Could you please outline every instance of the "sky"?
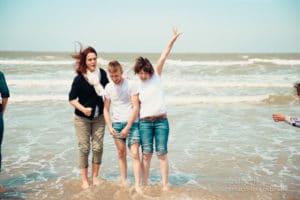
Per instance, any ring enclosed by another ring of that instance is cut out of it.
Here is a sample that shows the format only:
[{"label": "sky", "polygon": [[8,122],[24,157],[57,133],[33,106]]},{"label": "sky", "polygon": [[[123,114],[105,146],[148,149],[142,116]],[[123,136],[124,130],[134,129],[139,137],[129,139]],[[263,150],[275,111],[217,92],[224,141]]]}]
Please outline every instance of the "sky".
[{"label": "sky", "polygon": [[167,45],[172,33],[172,27],[176,27],[182,34],[176,42],[173,51],[187,53],[193,52],[206,53],[260,52],[272,53],[281,52],[300,52],[300,0],[147,0],[34,0],[0,0],[0,51],[74,51],[75,41],[79,41],[85,46],[94,46],[98,51],[107,52],[159,52]]}]

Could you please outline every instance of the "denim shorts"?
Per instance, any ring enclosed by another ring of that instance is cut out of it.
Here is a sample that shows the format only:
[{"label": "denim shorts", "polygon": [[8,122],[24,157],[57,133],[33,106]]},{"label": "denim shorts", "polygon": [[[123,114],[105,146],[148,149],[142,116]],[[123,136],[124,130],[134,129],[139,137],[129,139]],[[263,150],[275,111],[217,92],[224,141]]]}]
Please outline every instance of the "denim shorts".
[{"label": "denim shorts", "polygon": [[123,138],[120,136],[120,132],[124,129],[127,124],[127,122],[115,122],[111,124],[113,125],[112,126],[118,133],[118,135],[114,136],[114,139],[117,139],[123,141],[125,144],[127,138],[128,144],[128,148],[130,148],[132,144],[136,143],[140,143],[140,137],[139,128],[139,124],[137,122],[132,124],[132,125],[127,137],[125,138]]},{"label": "denim shorts", "polygon": [[148,121],[141,119],[139,123],[141,139],[142,153],[145,154],[149,154],[153,153],[153,144],[155,141],[155,149],[157,154],[159,155],[163,155],[168,153],[167,147],[169,132],[169,123],[167,118],[162,118],[164,119],[159,119],[155,121]]}]

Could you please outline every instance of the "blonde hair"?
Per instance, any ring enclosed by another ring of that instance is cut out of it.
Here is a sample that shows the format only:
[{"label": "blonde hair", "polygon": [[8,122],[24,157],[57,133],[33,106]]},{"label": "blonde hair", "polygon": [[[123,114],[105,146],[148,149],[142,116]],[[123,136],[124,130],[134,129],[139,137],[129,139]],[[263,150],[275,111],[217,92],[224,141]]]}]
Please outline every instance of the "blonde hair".
[{"label": "blonde hair", "polygon": [[123,71],[121,64],[116,60],[112,60],[114,61],[110,61],[108,64],[108,71],[112,73],[118,71],[116,70],[120,70],[122,73]]}]

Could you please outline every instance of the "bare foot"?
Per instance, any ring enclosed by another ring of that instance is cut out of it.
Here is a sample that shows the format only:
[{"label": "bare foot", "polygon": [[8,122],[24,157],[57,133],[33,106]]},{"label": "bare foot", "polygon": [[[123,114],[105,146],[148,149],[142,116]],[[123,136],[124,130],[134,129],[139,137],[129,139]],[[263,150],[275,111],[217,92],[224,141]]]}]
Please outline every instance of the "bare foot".
[{"label": "bare foot", "polygon": [[143,192],[140,187],[141,186],[135,186],[135,189],[138,194],[143,194]]},{"label": "bare foot", "polygon": [[101,181],[96,177],[94,178],[93,179],[93,185],[97,186],[101,184]]},{"label": "bare foot", "polygon": [[167,184],[168,185],[163,185],[162,190],[162,191],[166,192],[164,191],[169,191],[169,185]]},{"label": "bare foot", "polygon": [[89,184],[88,181],[83,181],[82,186],[81,186],[83,190],[84,188],[84,190],[88,188],[89,188]]},{"label": "bare foot", "polygon": [[121,186],[126,187],[127,187],[131,184],[126,180],[125,181],[121,181]]}]

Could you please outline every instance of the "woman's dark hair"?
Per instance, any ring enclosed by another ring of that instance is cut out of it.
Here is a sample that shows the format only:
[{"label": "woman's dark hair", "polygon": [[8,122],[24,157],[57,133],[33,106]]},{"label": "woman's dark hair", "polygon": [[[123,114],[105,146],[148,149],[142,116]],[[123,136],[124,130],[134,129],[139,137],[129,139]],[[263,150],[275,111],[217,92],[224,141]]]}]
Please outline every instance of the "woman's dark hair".
[{"label": "woman's dark hair", "polygon": [[86,63],[86,58],[89,53],[95,53],[97,57],[97,53],[96,50],[92,47],[90,47],[90,46],[84,49],[83,48],[80,42],[77,43],[80,45],[80,51],[72,56],[76,61],[75,66],[76,64],[76,70],[77,74],[81,74],[86,73],[87,68]]},{"label": "woman's dark hair", "polygon": [[143,71],[150,74],[151,77],[153,75],[154,71],[153,67],[151,63],[147,58],[140,57],[139,56],[136,60],[134,67],[134,71],[136,75],[137,74],[141,71]]}]

